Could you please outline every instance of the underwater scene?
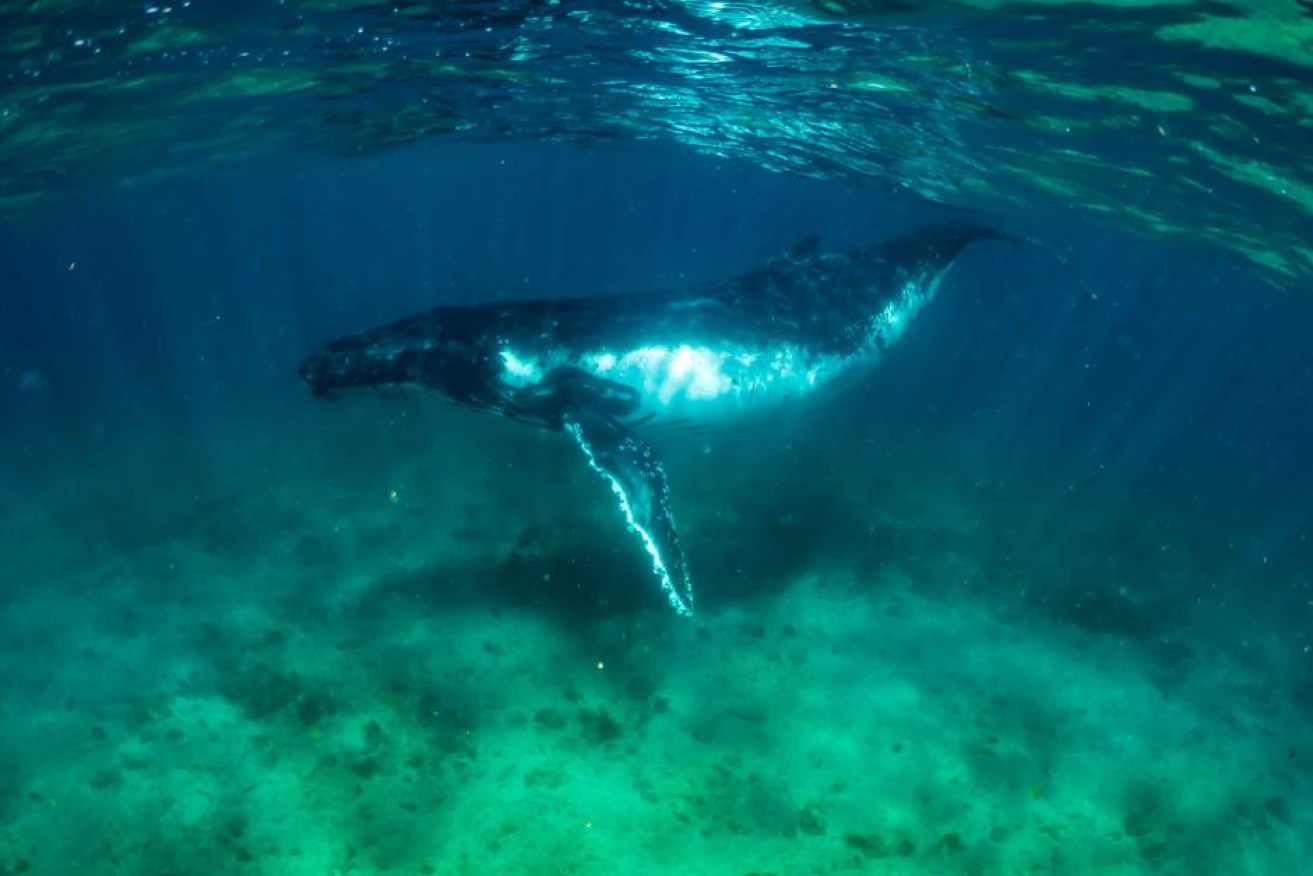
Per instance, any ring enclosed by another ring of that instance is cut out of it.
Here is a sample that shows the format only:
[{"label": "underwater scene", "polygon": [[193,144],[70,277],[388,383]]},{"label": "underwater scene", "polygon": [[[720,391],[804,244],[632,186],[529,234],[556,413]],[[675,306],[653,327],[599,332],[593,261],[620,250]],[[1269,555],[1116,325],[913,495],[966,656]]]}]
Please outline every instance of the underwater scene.
[{"label": "underwater scene", "polygon": [[292,876],[964,874],[975,876],[1296,876],[1313,870],[1313,5],[1306,0],[615,0],[0,1],[0,876]]}]

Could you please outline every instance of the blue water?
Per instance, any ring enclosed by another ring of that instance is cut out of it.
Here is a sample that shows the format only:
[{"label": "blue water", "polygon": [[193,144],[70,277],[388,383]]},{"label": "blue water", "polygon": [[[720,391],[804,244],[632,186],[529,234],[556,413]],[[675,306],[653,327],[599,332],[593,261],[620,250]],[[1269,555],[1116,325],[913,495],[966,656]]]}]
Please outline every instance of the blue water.
[{"label": "blue water", "polygon": [[670,149],[437,143],[350,161],[272,157],[210,175],[112,190],[0,224],[0,534],[4,613],[0,617],[0,873],[1296,873],[1310,861],[1313,560],[1313,360],[1309,296],[1278,289],[1214,249],[1137,240],[1067,213],[1015,213],[1004,224],[1065,254],[1069,267],[1040,247],[988,244],[970,252],[872,378],[846,396],[699,434],[660,438],[700,594],[698,619],[671,616],[604,493],[562,438],[423,398],[315,402],[296,379],[296,363],[317,343],[437,304],[672,288],[747,271],[815,232],[835,247],[864,244],[956,212],[858,184],[809,180]]}]

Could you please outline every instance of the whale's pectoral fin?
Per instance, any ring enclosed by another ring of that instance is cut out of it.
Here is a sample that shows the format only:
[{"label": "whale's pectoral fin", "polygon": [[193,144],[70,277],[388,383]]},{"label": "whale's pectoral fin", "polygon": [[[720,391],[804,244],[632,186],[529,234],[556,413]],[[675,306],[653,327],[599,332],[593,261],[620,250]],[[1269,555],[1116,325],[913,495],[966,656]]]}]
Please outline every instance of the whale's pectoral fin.
[{"label": "whale's pectoral fin", "polygon": [[637,534],[653,563],[653,569],[675,611],[682,615],[692,615],[693,595],[685,559],[674,522],[667,479],[663,468],[650,447],[636,432],[606,415],[589,410],[573,411],[565,417],[564,426],[581,448],[590,466],[607,480],[616,496],[630,530]]}]

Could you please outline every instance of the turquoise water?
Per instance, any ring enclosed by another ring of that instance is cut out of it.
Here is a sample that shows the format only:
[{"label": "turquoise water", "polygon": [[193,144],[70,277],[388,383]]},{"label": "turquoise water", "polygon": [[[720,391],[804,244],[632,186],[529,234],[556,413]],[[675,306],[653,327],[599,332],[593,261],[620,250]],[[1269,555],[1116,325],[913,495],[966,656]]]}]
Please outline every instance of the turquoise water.
[{"label": "turquoise water", "polygon": [[[1008,90],[954,65],[977,27],[1021,54],[1043,22],[921,3],[924,15],[710,34],[717,39],[808,39],[833,50],[794,78],[764,42],[761,75],[730,100],[725,77],[689,78],[687,99],[639,137],[584,85],[623,69],[631,96],[699,61],[662,41],[698,41],[725,10],[694,4],[661,27],[614,30],[612,16],[664,20],[653,3],[559,23],[545,6],[524,20],[471,18],[516,4],[407,5],[389,35],[468,41],[472,98],[439,119],[479,118],[499,135],[436,124],[431,107],[403,113],[362,86],[382,63],[400,106],[452,71],[385,65],[379,43],[354,56],[335,40],[345,3],[297,7],[287,79],[249,70],[238,135],[160,110],[32,93],[31,68],[81,81],[91,62],[34,65],[31,39],[0,56],[5,76],[25,63],[22,120],[0,128],[5,207],[0,242],[0,876],[90,874],[660,874],[1300,874],[1313,862],[1313,630],[1310,300],[1299,267],[1303,208],[1228,189],[1199,208],[1167,196],[1214,183],[1192,171],[1135,191],[1061,168],[1084,152],[1043,153],[1039,199],[1000,166],[985,215],[968,169],[1009,152],[1052,142],[925,123]],[[412,393],[316,401],[296,377],[301,357],[324,341],[435,305],[691,287],[760,266],[812,232],[836,249],[875,242],[936,219],[966,216],[1040,240],[1043,246],[983,245],[968,252],[876,370],[858,386],[705,429],[653,431],[699,598],[694,618],[671,613],[609,493],[565,436]],[[185,75],[115,85],[196,99],[206,119],[244,69],[168,53],[219,33],[251,40],[256,9],[183,11],[194,31],[129,19],[126,55]],[[1296,71],[1231,49],[1156,61],[1287,86],[1293,106],[1302,91]],[[814,126],[836,64],[854,81],[883,81],[894,103],[839,102],[835,127]],[[790,83],[806,94],[806,137],[775,140],[759,103]],[[99,135],[149,165],[135,135],[170,150],[151,180],[90,154]],[[1298,148],[1275,122],[1266,163],[1299,180]],[[890,45],[925,49],[903,68],[857,49],[884,32]],[[574,40],[615,44],[601,71],[577,63]],[[51,38],[50,17],[27,7],[0,11]],[[323,107],[346,94],[371,110],[353,123]],[[908,97],[939,75],[954,83],[937,105]],[[501,75],[539,49],[542,80]],[[1089,40],[1102,46],[1133,14],[1123,9]],[[288,84],[328,58],[319,75],[313,97]],[[63,108],[42,129],[27,111],[52,101]],[[1096,83],[1074,61],[1066,97]],[[723,149],[699,118],[728,119]],[[71,141],[80,105],[99,121]],[[565,105],[554,131],[529,123]],[[81,20],[99,35],[116,27],[100,15]],[[805,3],[751,8],[798,16]],[[1186,13],[1153,7],[1163,29]],[[372,148],[339,149],[344,129]],[[1197,135],[1221,116],[1189,116]]]}]

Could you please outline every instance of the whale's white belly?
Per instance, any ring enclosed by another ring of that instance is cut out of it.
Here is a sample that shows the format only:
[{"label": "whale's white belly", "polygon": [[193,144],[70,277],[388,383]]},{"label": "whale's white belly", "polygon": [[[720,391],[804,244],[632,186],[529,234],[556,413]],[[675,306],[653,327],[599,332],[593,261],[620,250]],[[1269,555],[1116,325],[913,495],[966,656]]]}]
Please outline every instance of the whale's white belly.
[{"label": "whale's white belly", "polygon": [[505,344],[499,352],[503,367],[502,379],[509,387],[535,387],[556,367],[571,367],[636,390],[643,397],[642,414],[683,419],[713,419],[810,395],[849,374],[860,373],[880,359],[880,351],[899,338],[910,320],[933,297],[938,277],[926,282],[910,282],[865,327],[863,343],[846,355],[819,355],[795,344],[783,343],[759,347],[689,343],[655,343],[623,349],[601,348],[568,354],[560,351],[544,356],[533,356]]},{"label": "whale's white belly", "polygon": [[809,395],[839,375],[850,363],[837,357],[811,356],[791,345],[757,349],[728,349],[686,344],[675,346],[647,346],[617,354],[607,352],[582,356],[579,366],[593,374],[640,390],[648,412],[682,418],[717,417],[751,408],[765,406]]},{"label": "whale's white belly", "polygon": [[812,394],[854,366],[858,357],[814,356],[790,344],[758,349],[715,347],[695,344],[665,345],[656,344],[629,349],[590,350],[576,356],[526,357],[509,348],[501,350],[504,382],[513,387],[534,386],[556,367],[568,366],[635,390],[641,395],[643,414],[680,419],[715,419]]}]

